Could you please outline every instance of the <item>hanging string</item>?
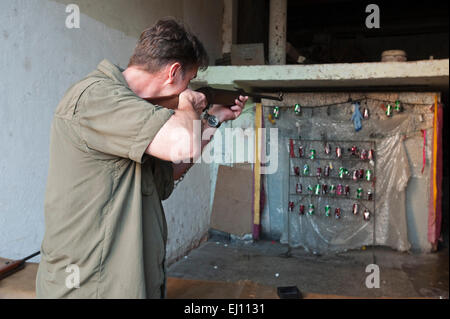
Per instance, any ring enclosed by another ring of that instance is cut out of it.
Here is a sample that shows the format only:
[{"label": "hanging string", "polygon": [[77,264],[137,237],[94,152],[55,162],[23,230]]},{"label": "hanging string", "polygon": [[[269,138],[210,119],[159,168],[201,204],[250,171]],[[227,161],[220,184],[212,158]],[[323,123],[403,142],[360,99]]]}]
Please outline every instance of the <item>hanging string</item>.
[{"label": "hanging string", "polygon": [[[381,102],[387,104],[395,104],[398,100],[394,101],[378,99],[365,96],[364,97],[358,98],[357,99],[349,98],[345,101],[332,103],[333,104],[327,104],[312,106],[307,106],[301,105],[301,108],[321,108],[342,105],[340,104],[345,104],[364,101],[367,106],[367,101],[372,101]],[[291,108],[295,106],[293,105],[263,105],[263,107],[268,107]],[[419,103],[403,102],[403,104],[410,105],[415,105],[428,106],[434,104],[432,103]]]}]

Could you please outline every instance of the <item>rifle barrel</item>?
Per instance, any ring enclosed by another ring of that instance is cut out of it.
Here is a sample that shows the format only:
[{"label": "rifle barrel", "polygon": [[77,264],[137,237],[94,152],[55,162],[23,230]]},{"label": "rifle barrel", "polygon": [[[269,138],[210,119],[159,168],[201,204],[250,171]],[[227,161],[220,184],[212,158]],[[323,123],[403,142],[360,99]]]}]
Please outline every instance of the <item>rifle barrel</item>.
[{"label": "rifle barrel", "polygon": [[40,251],[37,252],[31,255],[26,257],[23,259],[21,260],[24,261],[25,261],[34,257],[40,254]]},{"label": "rifle barrel", "polygon": [[262,99],[268,99],[282,101],[283,99],[281,95],[281,94],[278,96],[274,96],[262,95],[255,93],[245,93],[246,96]]}]

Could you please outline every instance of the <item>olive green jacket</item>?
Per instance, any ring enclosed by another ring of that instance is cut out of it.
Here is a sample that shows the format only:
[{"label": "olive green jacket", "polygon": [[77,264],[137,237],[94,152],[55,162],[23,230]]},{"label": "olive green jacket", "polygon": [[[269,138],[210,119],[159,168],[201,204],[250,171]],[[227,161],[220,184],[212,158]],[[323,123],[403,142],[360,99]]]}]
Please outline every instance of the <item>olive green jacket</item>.
[{"label": "olive green jacket", "polygon": [[120,68],[105,60],[99,64],[98,68],[68,90],[56,109],[51,129],[49,167],[45,198],[45,233],[41,248],[41,258],[36,281],[37,298],[162,298],[165,290],[165,249],[167,237],[167,227],[161,201],[169,196],[173,189],[173,172],[172,163],[155,158],[144,153],[149,144],[174,111],[151,104],[135,95],[128,86]]}]

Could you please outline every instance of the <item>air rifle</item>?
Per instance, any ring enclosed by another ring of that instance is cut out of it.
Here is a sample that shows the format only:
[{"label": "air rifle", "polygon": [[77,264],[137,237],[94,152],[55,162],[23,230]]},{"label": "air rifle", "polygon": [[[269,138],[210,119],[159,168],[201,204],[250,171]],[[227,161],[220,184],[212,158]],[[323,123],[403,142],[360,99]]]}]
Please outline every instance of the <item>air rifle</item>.
[{"label": "air rifle", "polygon": [[[267,99],[280,101],[284,100],[281,92],[277,96],[263,95],[255,93],[250,93],[246,92],[242,89],[229,90],[212,88],[213,87],[205,86],[207,87],[202,87],[194,91],[202,93],[206,96],[207,104],[206,110],[214,104],[223,105],[229,107],[235,105],[235,100],[240,98],[238,96],[247,96],[257,100],[263,99]],[[168,108],[175,109],[178,105],[178,94],[173,96],[152,98],[145,99],[153,104],[160,105]]]}]

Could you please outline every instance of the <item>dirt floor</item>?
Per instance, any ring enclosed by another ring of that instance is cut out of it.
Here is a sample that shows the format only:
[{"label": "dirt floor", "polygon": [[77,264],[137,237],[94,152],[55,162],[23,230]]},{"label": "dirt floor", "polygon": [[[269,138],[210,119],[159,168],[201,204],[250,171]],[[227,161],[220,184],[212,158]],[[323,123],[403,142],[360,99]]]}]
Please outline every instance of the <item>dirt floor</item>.
[{"label": "dirt floor", "polygon": [[[371,298],[383,297],[392,298],[412,298],[416,297],[449,298],[449,260],[448,249],[444,248],[437,253],[423,254],[401,253],[388,248],[379,247],[362,250],[354,250],[332,255],[313,255],[300,248],[291,249],[289,255],[286,245],[271,241],[246,242],[238,240],[231,240],[221,237],[213,237],[167,268],[169,277],[199,280],[207,280],[229,282],[236,282],[242,280],[249,280],[258,284],[275,287],[290,286],[297,286],[301,292]],[[378,264],[380,276],[380,288],[366,288],[366,277],[372,274],[365,271],[369,264]]]}]

